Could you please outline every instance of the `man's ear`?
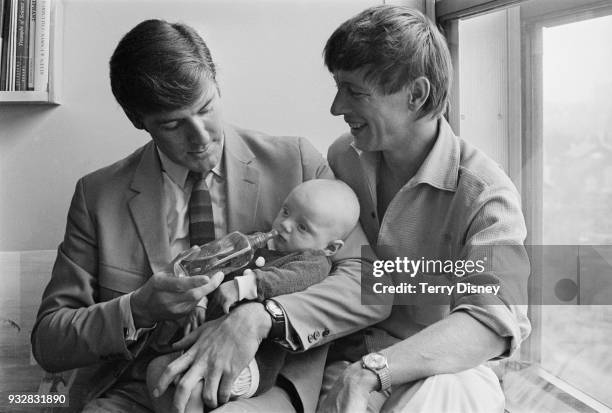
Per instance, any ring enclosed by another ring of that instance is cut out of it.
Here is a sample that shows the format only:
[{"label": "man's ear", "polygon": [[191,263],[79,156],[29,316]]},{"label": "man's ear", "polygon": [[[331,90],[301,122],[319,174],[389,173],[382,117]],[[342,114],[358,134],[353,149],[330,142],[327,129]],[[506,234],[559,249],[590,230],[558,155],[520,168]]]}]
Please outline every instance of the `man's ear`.
[{"label": "man's ear", "polygon": [[341,240],[335,240],[331,242],[330,242],[327,247],[322,251],[324,251],[326,256],[332,256],[336,254],[342,247],[345,243]]},{"label": "man's ear", "polygon": [[129,111],[124,109],[124,111],[126,115],[134,126],[136,128],[140,130],[144,130],[145,128],[140,116],[137,115]]},{"label": "man's ear", "polygon": [[430,81],[425,77],[421,76],[414,80],[409,88],[410,90],[409,103],[408,101],[409,109],[413,112],[418,112],[425,103],[430,95],[431,87]]}]

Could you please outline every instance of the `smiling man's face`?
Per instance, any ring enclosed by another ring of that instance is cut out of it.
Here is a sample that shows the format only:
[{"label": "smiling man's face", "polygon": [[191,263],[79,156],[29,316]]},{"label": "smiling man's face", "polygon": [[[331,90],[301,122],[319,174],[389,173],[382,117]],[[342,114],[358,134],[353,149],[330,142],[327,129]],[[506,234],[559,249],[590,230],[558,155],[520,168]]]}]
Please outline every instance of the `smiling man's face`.
[{"label": "smiling man's face", "polygon": [[330,110],[334,116],[343,116],[345,121],[349,125],[356,147],[365,151],[376,151],[395,150],[406,138],[406,134],[410,129],[415,117],[409,110],[408,103],[410,95],[406,88],[396,93],[385,95],[380,92],[370,83],[365,80],[363,70],[347,71],[339,70],[334,72],[334,79],[338,89]]},{"label": "smiling man's face", "polygon": [[193,105],[174,110],[160,112],[152,114],[142,115],[141,120],[142,124],[160,150],[174,162],[183,166],[192,171],[204,173],[209,171],[219,163],[222,153],[224,134],[219,93],[216,83],[204,77],[201,82],[202,96]]}]

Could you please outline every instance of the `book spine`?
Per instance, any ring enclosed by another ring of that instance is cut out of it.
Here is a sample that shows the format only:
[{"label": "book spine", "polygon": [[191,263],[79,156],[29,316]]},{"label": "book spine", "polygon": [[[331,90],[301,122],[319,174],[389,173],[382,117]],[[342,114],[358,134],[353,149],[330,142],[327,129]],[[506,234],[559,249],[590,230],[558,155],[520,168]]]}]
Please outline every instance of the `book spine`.
[{"label": "book spine", "polygon": [[8,32],[10,21],[10,15],[11,11],[10,6],[11,0],[1,0],[2,4],[2,17],[1,21],[2,29],[0,32],[2,48],[0,55],[0,90],[7,90],[6,86],[7,70],[8,48],[9,39]]},{"label": "book spine", "polygon": [[18,5],[18,0],[11,0],[11,11],[12,9],[11,17],[11,21],[9,27],[9,40],[10,44],[9,46],[8,67],[8,71],[7,90],[14,91],[15,89],[16,48],[17,40],[17,27]]},{"label": "book spine", "polygon": [[15,90],[25,90],[27,83],[27,79],[24,79],[24,73],[27,73],[24,59],[27,55],[25,50],[26,44],[26,6],[27,0],[18,0],[18,7],[16,31],[17,40],[16,41],[15,77]]},{"label": "book spine", "polygon": [[34,62],[35,42],[36,14],[36,4],[37,0],[30,0],[30,4],[29,9],[30,13],[29,24],[28,48],[27,69],[27,90],[34,90]]},{"label": "book spine", "polygon": [[[4,48],[4,44],[3,40],[4,36],[3,31],[5,7],[5,0],[0,0],[0,80],[1,78],[1,70],[4,59],[3,52]],[[2,90],[2,86],[0,82],[0,90]]]},{"label": "book spine", "polygon": [[49,52],[50,28],[51,0],[36,0],[36,26],[35,30],[36,34],[34,57],[34,90],[39,91],[47,91],[48,87],[49,67]]}]

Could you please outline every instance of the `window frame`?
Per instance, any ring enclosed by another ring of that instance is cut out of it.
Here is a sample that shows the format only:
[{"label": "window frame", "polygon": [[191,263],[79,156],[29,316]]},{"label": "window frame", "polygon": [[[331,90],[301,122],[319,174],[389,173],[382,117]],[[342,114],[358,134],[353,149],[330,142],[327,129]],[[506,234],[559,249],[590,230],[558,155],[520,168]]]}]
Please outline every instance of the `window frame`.
[{"label": "window frame", "polygon": [[[523,211],[528,231],[526,245],[541,245],[543,238],[542,228],[543,204],[543,64],[542,56],[543,28],[576,22],[612,14],[612,5],[609,1],[593,0],[437,0],[436,5],[436,20],[446,35],[454,67],[454,79],[447,118],[456,133],[460,134],[460,92],[458,59],[459,55],[459,20],[503,9],[517,10],[508,14],[508,62],[516,62],[508,65],[508,117],[509,171],[514,170],[515,184],[523,198]],[[587,406],[597,411],[612,412],[612,408],[607,406],[541,367],[542,323],[541,309],[542,295],[542,272],[541,268],[533,268],[529,283],[529,316],[533,327],[532,332],[521,348],[521,359],[535,365],[530,374],[549,383],[567,399],[574,400],[573,406]],[[521,362],[513,364],[520,368]]]}]

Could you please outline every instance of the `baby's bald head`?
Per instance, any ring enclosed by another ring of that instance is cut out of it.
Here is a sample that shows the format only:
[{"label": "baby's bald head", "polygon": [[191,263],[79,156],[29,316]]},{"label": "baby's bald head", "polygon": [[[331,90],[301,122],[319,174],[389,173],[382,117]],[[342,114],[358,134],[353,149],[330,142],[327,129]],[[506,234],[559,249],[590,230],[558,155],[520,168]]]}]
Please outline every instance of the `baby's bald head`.
[{"label": "baby's bald head", "polygon": [[322,179],[315,179],[304,182],[297,187],[291,192],[298,192],[303,199],[307,200],[305,207],[312,211],[324,222],[331,227],[334,227],[333,233],[335,238],[344,240],[354,228],[359,218],[360,210],[359,202],[354,192],[347,184],[340,180]]},{"label": "baby's bald head", "polygon": [[359,218],[359,203],[357,197],[350,187],[340,180],[316,179],[307,181],[297,186],[287,197],[278,215],[273,224],[273,228],[279,231],[277,248],[286,251],[294,251],[306,249],[322,249],[333,255],[342,245],[357,223]]}]

